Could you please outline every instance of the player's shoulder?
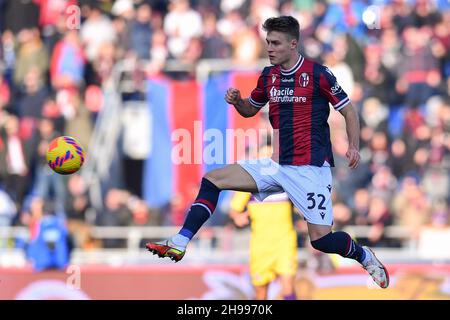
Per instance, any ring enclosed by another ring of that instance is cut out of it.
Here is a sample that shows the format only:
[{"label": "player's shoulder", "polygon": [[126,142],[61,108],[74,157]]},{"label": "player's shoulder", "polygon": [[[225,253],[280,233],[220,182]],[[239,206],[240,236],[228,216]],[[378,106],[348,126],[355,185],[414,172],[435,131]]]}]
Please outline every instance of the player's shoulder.
[{"label": "player's shoulder", "polygon": [[326,76],[329,76],[334,77],[334,75],[330,68],[327,66],[323,64],[318,62],[314,62],[315,64],[315,69],[316,67],[318,71]]},{"label": "player's shoulder", "polygon": [[261,72],[262,75],[267,76],[268,76],[275,73],[280,73],[280,67],[275,65],[268,65],[270,66],[265,66]]},{"label": "player's shoulder", "polygon": [[311,64],[314,68],[316,70],[322,73],[322,72],[327,73],[331,75],[333,75],[332,71],[327,66],[320,62],[316,60],[308,58],[305,57],[305,59],[304,63],[307,64]]}]

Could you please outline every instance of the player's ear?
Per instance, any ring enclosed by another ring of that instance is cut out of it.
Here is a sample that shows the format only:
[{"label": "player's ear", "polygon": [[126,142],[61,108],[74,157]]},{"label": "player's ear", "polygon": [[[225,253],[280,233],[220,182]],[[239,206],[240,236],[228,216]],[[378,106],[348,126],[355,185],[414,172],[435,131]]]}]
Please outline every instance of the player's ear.
[{"label": "player's ear", "polygon": [[298,41],[296,39],[292,39],[291,42],[291,49],[296,49],[298,44]]}]

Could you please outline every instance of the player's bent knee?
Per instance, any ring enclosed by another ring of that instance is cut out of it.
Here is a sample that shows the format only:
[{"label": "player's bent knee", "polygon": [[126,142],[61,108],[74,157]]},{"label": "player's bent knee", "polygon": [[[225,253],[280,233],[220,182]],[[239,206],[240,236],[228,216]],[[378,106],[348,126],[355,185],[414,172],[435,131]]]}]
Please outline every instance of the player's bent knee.
[{"label": "player's bent knee", "polygon": [[219,170],[214,170],[205,174],[204,177],[206,179],[216,186],[217,188],[221,189],[222,179],[223,181],[223,175],[220,174]]}]

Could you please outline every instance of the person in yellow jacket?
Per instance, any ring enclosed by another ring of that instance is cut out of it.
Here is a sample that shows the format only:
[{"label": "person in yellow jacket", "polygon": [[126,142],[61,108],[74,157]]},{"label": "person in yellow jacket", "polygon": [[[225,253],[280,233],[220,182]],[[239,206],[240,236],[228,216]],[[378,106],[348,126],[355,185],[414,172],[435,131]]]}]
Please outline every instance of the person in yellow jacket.
[{"label": "person in yellow jacket", "polygon": [[[284,299],[289,300],[295,300],[295,276],[298,268],[297,245],[297,235],[293,223],[293,207],[286,193],[273,194],[261,202],[254,199],[251,193],[243,192],[236,192],[231,199],[230,210],[230,217],[238,227],[242,227],[251,222],[250,259],[250,273],[257,300],[267,300],[268,285],[280,276],[281,284],[281,292]],[[271,145],[260,147],[259,156],[270,153]]]}]

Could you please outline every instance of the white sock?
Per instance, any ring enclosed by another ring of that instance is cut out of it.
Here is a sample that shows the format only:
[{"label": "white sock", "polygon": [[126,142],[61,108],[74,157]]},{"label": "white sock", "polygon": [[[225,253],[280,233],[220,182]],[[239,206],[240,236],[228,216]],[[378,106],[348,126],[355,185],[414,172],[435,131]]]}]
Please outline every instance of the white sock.
[{"label": "white sock", "polygon": [[184,236],[180,234],[176,234],[170,238],[170,242],[175,245],[176,248],[184,250],[188,244],[190,240],[189,238]]}]

